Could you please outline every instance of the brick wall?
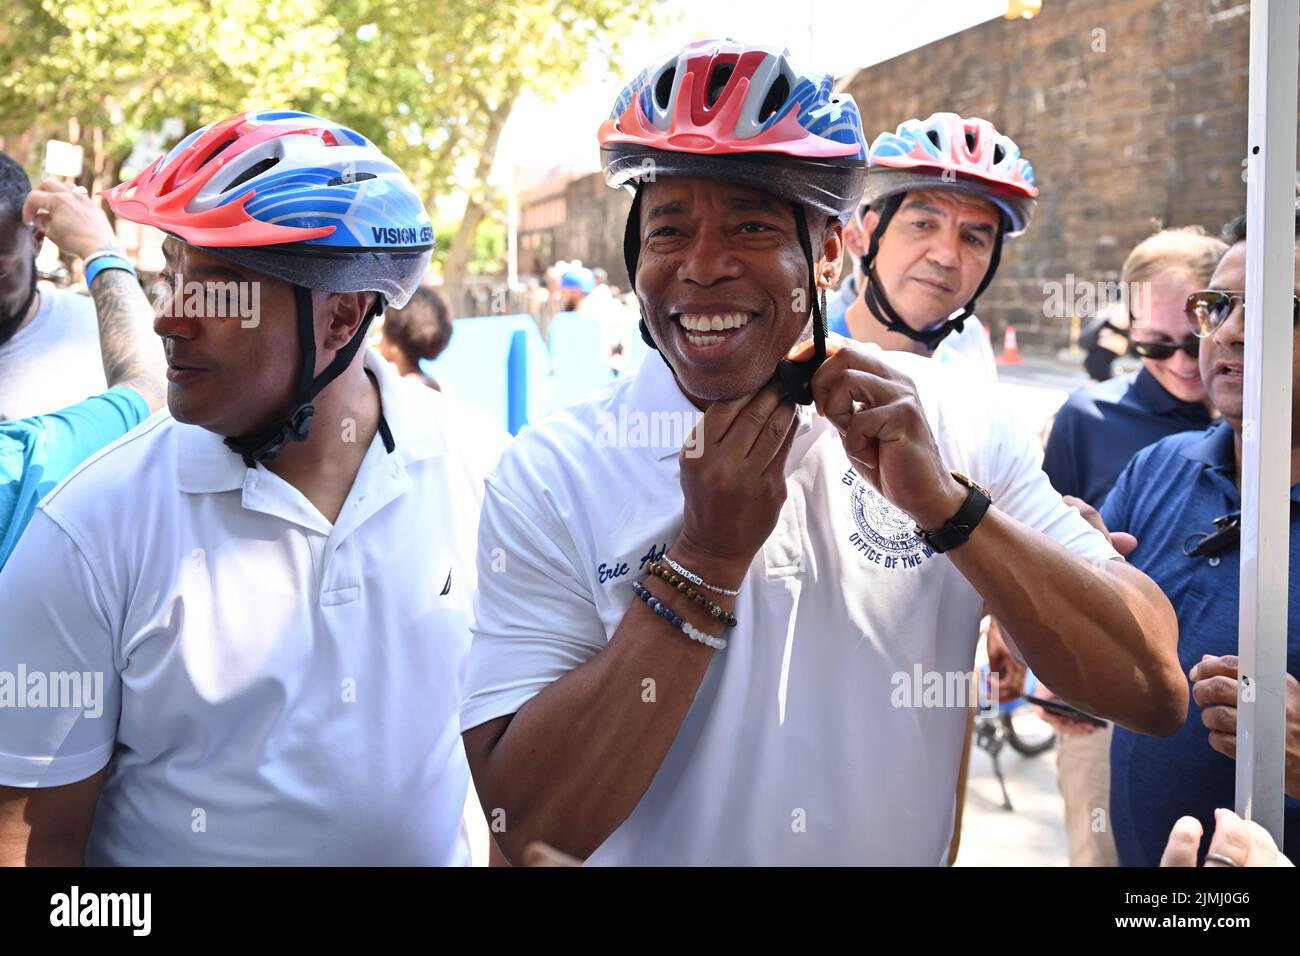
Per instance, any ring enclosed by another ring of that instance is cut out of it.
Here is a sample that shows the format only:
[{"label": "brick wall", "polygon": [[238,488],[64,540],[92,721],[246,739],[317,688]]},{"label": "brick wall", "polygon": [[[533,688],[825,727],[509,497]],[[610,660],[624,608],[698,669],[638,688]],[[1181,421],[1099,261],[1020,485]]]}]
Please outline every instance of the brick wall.
[{"label": "brick wall", "polygon": [[607,186],[601,173],[595,173],[571,181],[565,191],[566,220],[563,227],[556,231],[556,258],[569,259],[578,258],[588,267],[600,267],[608,272],[611,284],[625,290],[628,286],[623,257],[623,233],[631,198],[628,191]]}]

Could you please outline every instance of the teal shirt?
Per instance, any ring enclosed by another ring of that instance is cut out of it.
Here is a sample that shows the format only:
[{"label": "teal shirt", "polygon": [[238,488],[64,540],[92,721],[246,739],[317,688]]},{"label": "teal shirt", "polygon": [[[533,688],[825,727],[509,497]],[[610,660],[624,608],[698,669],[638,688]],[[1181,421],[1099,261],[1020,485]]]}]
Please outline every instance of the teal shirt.
[{"label": "teal shirt", "polygon": [[146,402],[135,390],[127,387],[115,387],[104,393],[58,411],[25,419],[0,421],[0,570],[4,566],[42,498],[79,465],[97,451],[124,435],[150,415]]}]

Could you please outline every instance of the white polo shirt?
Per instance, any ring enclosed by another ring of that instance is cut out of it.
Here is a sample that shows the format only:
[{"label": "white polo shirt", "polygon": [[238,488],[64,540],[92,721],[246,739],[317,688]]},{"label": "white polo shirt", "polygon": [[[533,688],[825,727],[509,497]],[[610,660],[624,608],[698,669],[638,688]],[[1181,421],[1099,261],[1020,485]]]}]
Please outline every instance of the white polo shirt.
[{"label": "white polo shirt", "polygon": [[45,499],[0,578],[0,672],[101,674],[103,699],[84,707],[15,706],[0,709],[0,785],[47,787],[79,781],[109,764],[87,852],[90,864],[151,865],[292,864],[457,865],[469,862],[461,820],[469,774],[457,726],[475,577],[473,553],[484,476],[506,439],[491,453],[479,428],[470,436],[434,390],[401,379],[377,354],[366,352],[396,448],[390,453],[379,433],[370,445],[337,521],[331,524],[297,489],[260,465],[249,470],[217,435],[160,413],[84,464]]},{"label": "white polo shirt", "polygon": [[[752,563],[738,598],[729,646],[714,655],[692,706],[655,779],[631,815],[589,859],[593,864],[700,865],[939,864],[945,860],[953,822],[956,780],[967,719],[967,701],[925,693],[935,673],[945,682],[973,668],[982,600],[947,558],[922,547],[911,520],[855,474],[834,428],[807,410],[788,460],[788,496],[774,530]],[[479,538],[480,585],[461,723],[464,730],[517,711],[547,685],[603,650],[635,598],[630,585],[679,533],[683,503],[679,474],[677,418],[693,423],[699,416],[658,356],[651,356],[634,377],[618,380],[585,403],[560,412],[519,436],[488,480]],[[1063,503],[1037,465],[1031,442],[1011,417],[993,406],[985,386],[924,357],[869,348],[914,380],[945,463],[989,488],[997,507],[1090,560],[1117,557],[1107,540]],[[688,640],[666,623],[653,640]],[[1007,574],[1030,575],[1033,569],[1008,565]]]}]

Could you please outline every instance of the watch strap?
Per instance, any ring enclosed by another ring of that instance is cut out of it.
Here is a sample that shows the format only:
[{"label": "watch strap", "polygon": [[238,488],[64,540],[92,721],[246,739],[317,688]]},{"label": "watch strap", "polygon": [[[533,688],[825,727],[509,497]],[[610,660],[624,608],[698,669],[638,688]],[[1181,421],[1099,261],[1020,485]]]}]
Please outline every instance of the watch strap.
[{"label": "watch strap", "polygon": [[966,542],[991,505],[991,497],[978,485],[969,479],[954,473],[953,478],[967,487],[967,494],[963,503],[954,516],[940,528],[933,531],[926,531],[918,527],[915,532],[933,550],[938,553],[943,553]]}]

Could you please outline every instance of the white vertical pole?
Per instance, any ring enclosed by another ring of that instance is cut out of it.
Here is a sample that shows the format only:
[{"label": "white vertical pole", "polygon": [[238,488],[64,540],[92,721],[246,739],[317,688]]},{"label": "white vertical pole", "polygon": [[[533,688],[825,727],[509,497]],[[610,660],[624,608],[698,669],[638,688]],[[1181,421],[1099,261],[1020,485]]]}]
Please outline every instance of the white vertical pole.
[{"label": "white vertical pole", "polygon": [[1297,87],[1299,73],[1300,5],[1296,0],[1252,0],[1250,14],[1246,314],[1245,399],[1243,425],[1242,516],[1239,625],[1239,675],[1236,780],[1236,811],[1266,827],[1280,845],[1283,839],[1285,698],[1289,548],[1293,306],[1295,267],[1295,231],[1294,227]]}]

